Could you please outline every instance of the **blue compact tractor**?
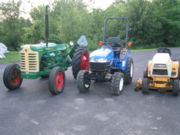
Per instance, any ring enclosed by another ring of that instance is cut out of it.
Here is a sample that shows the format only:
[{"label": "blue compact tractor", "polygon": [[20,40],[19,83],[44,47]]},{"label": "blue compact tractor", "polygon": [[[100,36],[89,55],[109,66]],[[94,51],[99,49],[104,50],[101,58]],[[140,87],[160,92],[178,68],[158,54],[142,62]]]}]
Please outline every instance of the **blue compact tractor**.
[{"label": "blue compact tractor", "polygon": [[[90,87],[91,81],[92,79],[96,82],[105,81],[110,81],[111,83],[111,88],[112,94],[116,95],[120,95],[123,90],[124,84],[129,84],[132,82],[134,67],[133,62],[133,58],[129,57],[130,53],[129,46],[131,46],[131,42],[128,42],[128,18],[124,17],[117,17],[113,18],[106,18],[104,24],[103,37],[103,41],[99,41],[98,45],[101,45],[101,48],[94,51],[90,54],[90,70],[80,70],[77,77],[77,88],[79,89],[80,93],[88,92]],[[119,37],[106,37],[107,29],[106,27],[109,20],[123,20],[123,22],[126,22],[125,31],[125,41],[124,46],[122,43]]]}]

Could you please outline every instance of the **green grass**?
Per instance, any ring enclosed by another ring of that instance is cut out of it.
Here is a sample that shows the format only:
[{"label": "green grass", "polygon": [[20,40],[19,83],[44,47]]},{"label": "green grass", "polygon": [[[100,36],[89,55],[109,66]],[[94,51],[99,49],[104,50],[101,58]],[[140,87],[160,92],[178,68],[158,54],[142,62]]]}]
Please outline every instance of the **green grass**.
[{"label": "green grass", "polygon": [[[0,64],[5,63],[15,62],[19,61],[19,53],[15,51],[10,51],[12,52],[8,53],[5,54],[6,58],[2,59],[0,59]],[[135,49],[131,49],[132,52],[134,52],[147,51],[156,49],[158,48],[145,49],[141,48],[137,48]],[[170,48],[172,47],[167,47]],[[90,52],[92,52],[91,50]]]},{"label": "green grass", "polygon": [[15,51],[10,51],[12,52],[8,53],[5,54],[6,58],[2,59],[0,59],[0,64],[4,63],[15,62],[19,61],[19,53]]},{"label": "green grass", "polygon": [[144,51],[148,51],[158,49],[156,48],[153,48],[149,49],[131,49],[132,52],[137,52]]}]

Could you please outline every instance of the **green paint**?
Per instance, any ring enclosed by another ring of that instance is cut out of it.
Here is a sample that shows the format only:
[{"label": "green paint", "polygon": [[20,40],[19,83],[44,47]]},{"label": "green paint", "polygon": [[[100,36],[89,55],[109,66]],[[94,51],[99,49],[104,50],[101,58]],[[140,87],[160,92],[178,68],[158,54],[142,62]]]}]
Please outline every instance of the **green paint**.
[{"label": "green paint", "polygon": [[40,66],[39,72],[23,72],[21,73],[21,77],[25,79],[35,79],[42,76],[42,75],[46,75],[50,74],[50,73],[53,68],[58,66],[64,69],[65,71],[71,64],[71,59],[75,50],[76,47],[77,49],[77,45],[71,46],[70,46],[66,44],[60,44],[50,43],[49,42],[48,47],[43,43],[44,44],[27,45],[21,46],[21,50],[24,48],[30,48],[30,49],[39,53],[39,68]]}]

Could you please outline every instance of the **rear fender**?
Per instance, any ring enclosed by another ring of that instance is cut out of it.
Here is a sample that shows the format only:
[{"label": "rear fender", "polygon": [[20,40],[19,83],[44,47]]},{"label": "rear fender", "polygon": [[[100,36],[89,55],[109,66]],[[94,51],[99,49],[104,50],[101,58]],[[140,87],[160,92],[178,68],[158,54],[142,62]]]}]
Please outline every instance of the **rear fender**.
[{"label": "rear fender", "polygon": [[121,62],[120,66],[120,70],[124,70],[122,71],[126,70],[128,63],[128,58],[131,53],[130,50],[129,50],[125,48],[125,49],[122,50],[120,56],[120,62]]}]

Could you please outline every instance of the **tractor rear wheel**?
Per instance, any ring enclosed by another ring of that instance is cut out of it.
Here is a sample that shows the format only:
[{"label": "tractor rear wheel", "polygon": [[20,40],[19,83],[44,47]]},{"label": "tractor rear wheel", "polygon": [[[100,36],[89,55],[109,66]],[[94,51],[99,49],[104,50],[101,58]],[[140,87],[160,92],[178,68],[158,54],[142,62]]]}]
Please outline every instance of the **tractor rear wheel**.
[{"label": "tractor rear wheel", "polygon": [[59,67],[54,67],[51,72],[49,76],[49,91],[52,93],[50,94],[57,95],[63,92],[65,84],[65,74],[63,69]]},{"label": "tractor rear wheel", "polygon": [[134,68],[133,59],[130,57],[129,56],[127,63],[127,68],[124,73],[124,78],[125,84],[130,84],[132,81],[133,76],[134,72]]},{"label": "tractor rear wheel", "polygon": [[5,69],[3,76],[3,80],[6,87],[7,88],[10,90],[14,90],[19,88],[21,86],[23,79],[22,80],[21,75],[20,66],[17,64],[12,64],[8,65]]},{"label": "tractor rear wheel", "polygon": [[172,92],[174,96],[178,96],[178,95],[180,91],[180,80],[178,79],[174,79],[173,83],[173,87]]},{"label": "tractor rear wheel", "polygon": [[79,46],[75,51],[75,52],[72,59],[72,69],[73,75],[76,80],[77,76],[77,75],[80,70],[89,70],[89,55],[87,47],[83,47]]},{"label": "tractor rear wheel", "polygon": [[91,82],[89,72],[86,70],[80,70],[77,76],[77,88],[78,88],[80,93],[84,93],[89,91],[90,86]]},{"label": "tractor rear wheel", "polygon": [[142,93],[144,94],[148,94],[149,90],[148,91],[149,87],[149,82],[148,78],[143,78],[142,83]]},{"label": "tractor rear wheel", "polygon": [[112,77],[111,83],[111,87],[113,95],[119,96],[122,92],[123,91],[124,83],[124,74],[120,72],[115,72]]}]

